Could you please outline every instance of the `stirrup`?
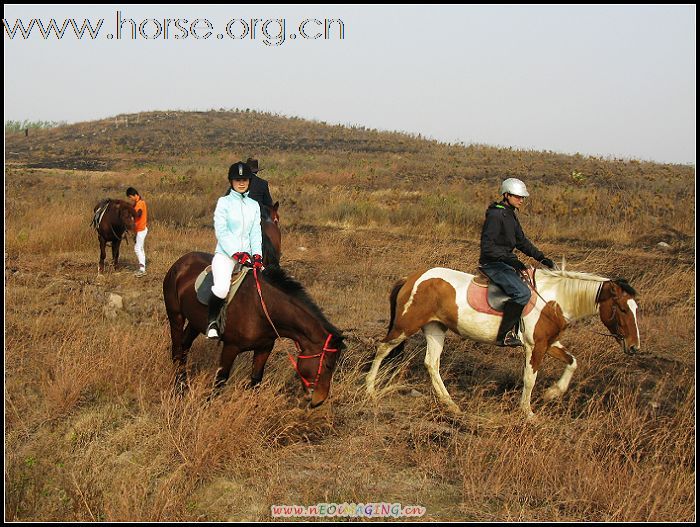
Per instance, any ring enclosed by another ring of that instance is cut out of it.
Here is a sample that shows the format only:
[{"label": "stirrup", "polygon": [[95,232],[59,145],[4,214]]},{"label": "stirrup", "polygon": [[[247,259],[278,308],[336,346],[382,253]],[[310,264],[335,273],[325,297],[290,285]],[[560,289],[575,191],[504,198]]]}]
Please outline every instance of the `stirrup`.
[{"label": "stirrup", "polygon": [[509,330],[506,334],[502,341],[497,343],[499,346],[506,347],[518,347],[523,346],[522,341],[518,337],[513,330]]},{"label": "stirrup", "polygon": [[206,336],[207,339],[219,339],[220,337],[218,329],[216,322],[211,322],[213,323],[210,323],[207,329]]}]

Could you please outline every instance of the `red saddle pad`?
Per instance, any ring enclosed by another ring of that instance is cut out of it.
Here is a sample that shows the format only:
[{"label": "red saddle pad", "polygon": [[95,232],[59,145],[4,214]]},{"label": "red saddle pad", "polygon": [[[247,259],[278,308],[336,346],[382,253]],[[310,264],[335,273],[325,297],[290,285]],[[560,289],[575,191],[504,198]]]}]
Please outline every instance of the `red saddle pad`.
[{"label": "red saddle pad", "polygon": [[[467,299],[470,306],[475,310],[479,312],[499,316],[503,316],[503,313],[492,309],[488,303],[487,296],[487,287],[475,285],[472,280],[468,287],[467,294]],[[522,316],[525,316],[531,312],[536,303],[537,297],[536,293],[533,292],[529,302],[525,307]]]}]

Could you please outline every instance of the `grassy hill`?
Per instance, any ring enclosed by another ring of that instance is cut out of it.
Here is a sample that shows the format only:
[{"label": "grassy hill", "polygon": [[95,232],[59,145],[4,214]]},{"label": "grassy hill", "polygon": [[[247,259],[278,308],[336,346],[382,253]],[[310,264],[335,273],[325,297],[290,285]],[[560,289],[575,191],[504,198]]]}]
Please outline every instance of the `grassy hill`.
[{"label": "grassy hill", "polygon": [[[313,156],[320,156],[324,163],[312,163],[311,167],[323,166],[328,171],[338,166],[338,162],[327,164],[328,158],[350,156],[367,162],[367,169],[379,170],[380,180],[389,185],[395,184],[394,176],[422,180],[427,175],[444,180],[478,181],[510,174],[518,174],[529,181],[551,184],[566,182],[568,177],[578,184],[592,183],[618,189],[655,190],[680,182],[687,183],[694,173],[693,167],[618,159],[604,159],[587,156],[491,147],[483,145],[449,145],[402,133],[382,132],[361,127],[334,125],[252,111],[181,112],[172,111],[121,115],[103,120],[34,130],[27,139],[22,132],[7,135],[6,154],[8,161],[30,162],[35,167],[78,169],[113,169],[139,163],[167,162],[226,154],[235,157],[236,153],[251,152],[261,156],[289,153],[306,153],[313,161]],[[402,161],[391,172],[371,164],[389,159]]]},{"label": "grassy hill", "polygon": [[[384,503],[425,506],[425,520],[510,521],[692,521],[695,517],[695,278],[694,167],[470,145],[448,145],[403,134],[337,126],[255,112],[151,112],[7,135],[5,177],[5,363],[6,519],[18,521],[271,521],[271,504]],[[546,359],[532,394],[536,421],[526,422],[517,406],[522,386],[523,354],[448,336],[440,368],[445,385],[464,413],[450,416],[438,402],[422,363],[426,340],[419,335],[408,340],[405,360],[382,372],[378,402],[367,400],[362,382],[378,341],[387,333],[389,289],[397,279],[421,267],[444,266],[469,272],[476,266],[483,213],[506,175],[525,179],[531,194],[520,217],[529,238],[556,261],[565,254],[570,269],[627,278],[639,292],[642,355],[628,358],[612,340],[592,332],[605,329],[596,318],[574,324],[561,339],[580,365],[563,399],[545,404],[542,393],[561,376],[562,364]],[[281,201],[283,265],[303,284],[335,325],[346,332],[348,347],[335,373],[330,400],[314,412],[304,408],[299,382],[285,355],[295,347],[289,342],[277,343],[259,390],[247,390],[251,354],[239,356],[223,395],[207,403],[221,348],[199,337],[190,354],[191,391],[183,400],[174,396],[169,332],[162,297],[162,279],[173,262],[187,251],[215,249],[212,216],[217,197],[224,192],[229,164],[257,155],[275,200]],[[123,198],[126,187],[135,186],[149,203],[148,275],[137,280],[133,245],[121,245],[125,271],[97,275],[98,243],[90,224],[93,204],[105,197]],[[110,294],[122,296],[123,309],[108,308]]]}]

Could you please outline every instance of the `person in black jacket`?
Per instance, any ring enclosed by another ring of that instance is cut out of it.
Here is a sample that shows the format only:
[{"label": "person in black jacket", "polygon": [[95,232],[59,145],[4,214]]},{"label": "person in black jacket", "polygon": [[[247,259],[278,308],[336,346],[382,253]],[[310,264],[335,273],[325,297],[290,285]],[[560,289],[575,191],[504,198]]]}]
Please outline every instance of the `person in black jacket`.
[{"label": "person in black jacket", "polygon": [[272,208],[273,206],[273,202],[270,194],[268,182],[257,175],[262,169],[259,169],[258,159],[247,158],[246,163],[250,168],[254,175],[250,182],[249,197],[255,200],[260,204]]},{"label": "person in black jacket", "polygon": [[523,310],[530,300],[531,291],[518,274],[527,268],[513,253],[514,248],[537,260],[550,269],[554,269],[554,262],[546,257],[537,247],[530,242],[524,234],[516,214],[516,212],[529,194],[524,183],[517,178],[507,178],[501,186],[502,201],[491,204],[487,210],[481,236],[481,251],[479,261],[481,271],[504,290],[512,298],[504,305],[504,314],[497,335],[497,345],[514,347],[523,345],[518,336],[518,324]]}]

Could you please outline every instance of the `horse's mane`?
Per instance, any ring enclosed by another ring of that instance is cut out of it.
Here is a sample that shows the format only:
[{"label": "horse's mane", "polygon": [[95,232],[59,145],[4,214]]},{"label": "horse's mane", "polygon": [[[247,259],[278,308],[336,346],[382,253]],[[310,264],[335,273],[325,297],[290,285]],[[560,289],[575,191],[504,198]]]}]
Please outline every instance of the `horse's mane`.
[{"label": "horse's mane", "polygon": [[118,209],[125,207],[128,210],[133,211],[134,215],[136,213],[134,205],[132,202],[120,199],[107,198],[106,202],[107,201]]},{"label": "horse's mane", "polygon": [[261,275],[265,281],[298,301],[320,320],[325,329],[330,333],[337,337],[343,337],[342,332],[331,323],[317,304],[313,300],[303,286],[303,285],[288,275],[284,269],[278,266],[271,266],[266,268]]},{"label": "horse's mane", "polygon": [[622,277],[612,278],[608,278],[593,274],[580,272],[560,270],[555,270],[541,269],[538,271],[544,275],[556,276],[564,278],[570,278],[580,280],[587,280],[599,282],[611,281],[615,283],[631,296],[636,296],[637,294],[636,290],[630,285],[627,279]]},{"label": "horse's mane", "polygon": [[579,272],[574,271],[560,270],[538,269],[538,275],[543,276],[549,276],[555,278],[567,278],[588,281],[603,282],[611,280],[610,278],[602,277],[602,276],[589,273]]},{"label": "horse's mane", "polygon": [[625,278],[609,278],[594,274],[573,271],[538,269],[537,276],[537,285],[545,287],[556,287],[557,296],[571,300],[570,312],[576,317],[591,314],[591,310],[597,308],[596,300],[603,283],[610,281],[617,284],[630,295],[635,296],[636,292]]},{"label": "horse's mane", "polygon": [[594,274],[570,271],[538,269],[536,278],[538,288],[550,287],[555,289],[557,298],[565,302],[569,316],[575,319],[595,313],[597,309],[596,301],[602,284],[610,279]]},{"label": "horse's mane", "polygon": [[634,297],[638,294],[635,289],[631,286],[625,278],[619,277],[611,280],[622,288],[625,292]]}]

